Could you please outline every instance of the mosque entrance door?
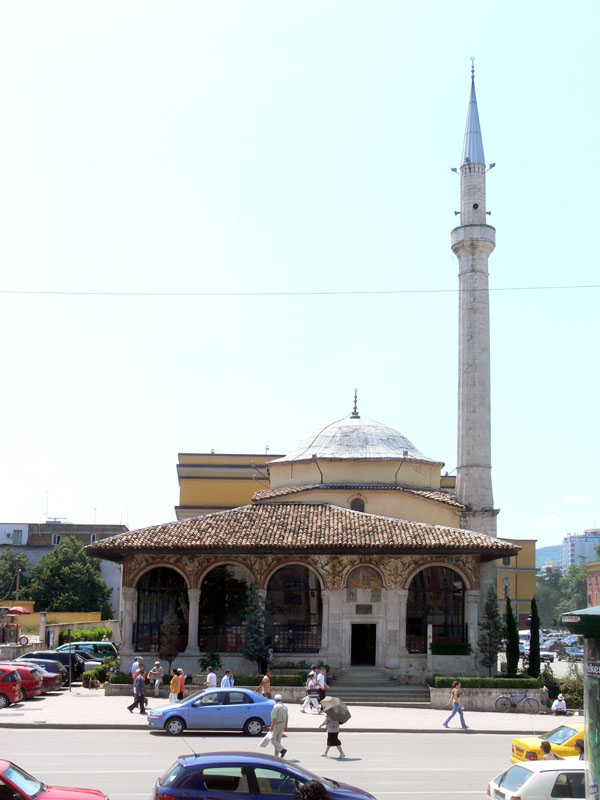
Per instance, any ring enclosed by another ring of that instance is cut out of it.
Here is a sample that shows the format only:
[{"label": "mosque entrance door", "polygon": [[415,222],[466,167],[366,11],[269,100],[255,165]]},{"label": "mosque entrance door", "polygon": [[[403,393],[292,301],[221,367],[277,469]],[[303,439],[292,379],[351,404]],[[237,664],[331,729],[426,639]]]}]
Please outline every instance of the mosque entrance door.
[{"label": "mosque entrance door", "polygon": [[351,665],[376,665],[376,624],[352,624],[351,647]]}]

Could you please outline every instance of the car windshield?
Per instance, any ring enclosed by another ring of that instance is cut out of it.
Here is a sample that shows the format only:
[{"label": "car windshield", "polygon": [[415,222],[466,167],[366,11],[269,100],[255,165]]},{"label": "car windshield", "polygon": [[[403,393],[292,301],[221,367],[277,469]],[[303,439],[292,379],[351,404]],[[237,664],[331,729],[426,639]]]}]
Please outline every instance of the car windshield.
[{"label": "car windshield", "polygon": [[562,726],[540,737],[556,745],[561,745],[573,736],[577,731],[570,727],[566,726]]},{"label": "car windshield", "polygon": [[47,789],[47,786],[11,763],[8,768],[2,773],[5,777],[15,785],[26,795],[31,798],[35,798]]},{"label": "car windshield", "polygon": [[184,770],[184,767],[177,761],[170,766],[160,778],[159,781],[160,786],[164,787],[169,786],[174,783]]},{"label": "car windshield", "polygon": [[336,788],[340,785],[336,781],[318,775],[303,767],[299,767],[286,762],[288,769],[297,776],[306,780],[313,780],[321,783],[330,788]]},{"label": "car windshield", "polygon": [[495,780],[498,786],[509,792],[513,792],[519,790],[532,775],[533,773],[528,769],[520,765],[515,765],[510,768]]}]

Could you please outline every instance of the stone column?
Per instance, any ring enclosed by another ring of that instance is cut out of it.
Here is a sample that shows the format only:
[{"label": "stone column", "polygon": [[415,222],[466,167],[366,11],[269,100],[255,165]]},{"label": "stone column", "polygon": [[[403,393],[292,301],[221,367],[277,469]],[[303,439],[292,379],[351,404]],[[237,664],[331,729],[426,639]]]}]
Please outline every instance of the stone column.
[{"label": "stone column", "polygon": [[383,654],[383,663],[386,668],[390,669],[397,670],[400,664],[400,631],[402,624],[400,604],[398,596],[398,590],[392,589],[382,589],[385,613],[385,617],[381,625],[386,627],[385,646],[385,651]]},{"label": "stone column", "polygon": [[408,650],[406,644],[406,631],[407,609],[408,589],[398,589],[397,593],[399,600],[399,651],[400,655],[408,655]]},{"label": "stone column", "polygon": [[477,652],[478,625],[479,590],[467,590],[465,593],[465,620],[468,626],[468,637],[473,653]]},{"label": "stone column", "polygon": [[330,590],[321,590],[322,608],[322,617],[321,646],[320,648],[323,655],[327,652],[329,637],[329,625],[330,603]]},{"label": "stone column", "polygon": [[137,590],[132,587],[127,587],[123,586],[121,592],[121,602],[122,606],[121,619],[121,630],[122,640],[120,648],[120,653],[125,654],[131,654],[134,652],[133,639],[133,626],[135,615],[135,611],[137,600]]},{"label": "stone column", "polygon": [[[330,590],[328,636],[328,661],[331,667],[339,669],[341,667],[350,665],[350,643],[349,638],[344,639],[343,619],[343,589]],[[343,662],[346,653],[347,664]],[[346,632],[346,638],[350,634]]]},{"label": "stone column", "polygon": [[188,643],[185,651],[185,655],[194,655],[199,654],[198,638],[199,620],[199,602],[201,593],[201,589],[194,589],[188,588],[189,613],[188,628]]}]

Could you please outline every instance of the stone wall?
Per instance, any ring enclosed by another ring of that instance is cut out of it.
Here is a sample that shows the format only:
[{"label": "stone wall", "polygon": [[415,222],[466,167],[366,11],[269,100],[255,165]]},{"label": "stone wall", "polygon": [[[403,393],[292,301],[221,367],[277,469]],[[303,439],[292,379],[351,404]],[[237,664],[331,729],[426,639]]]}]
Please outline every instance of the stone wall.
[{"label": "stone wall", "polygon": [[[470,711],[495,711],[495,700],[502,694],[507,694],[509,690],[484,688],[476,688],[470,689],[462,687],[461,692],[461,700],[466,713]],[[430,694],[431,708],[445,709],[449,699],[451,688],[430,688]],[[527,689],[527,696],[539,701],[541,711],[542,707],[540,701],[541,689]],[[526,713],[522,703],[513,711],[517,713]],[[524,694],[522,689],[511,690],[514,695],[518,696]]]},{"label": "stone wall", "polygon": [[[304,686],[296,687],[283,686],[285,687],[272,686],[272,698],[276,694],[281,694],[283,698],[283,703],[299,703],[306,695],[306,690]],[[104,689],[105,696],[128,696],[132,695],[133,690],[131,684],[114,684],[106,683]],[[185,688],[184,696],[186,697],[198,691],[201,691],[204,687],[191,685],[193,686]],[[164,698],[167,702],[169,694],[169,689],[168,685],[161,686],[160,699]],[[149,684],[146,688],[146,696],[150,699],[154,698],[154,686]],[[255,690],[257,686],[234,686],[234,689],[241,688]]]}]

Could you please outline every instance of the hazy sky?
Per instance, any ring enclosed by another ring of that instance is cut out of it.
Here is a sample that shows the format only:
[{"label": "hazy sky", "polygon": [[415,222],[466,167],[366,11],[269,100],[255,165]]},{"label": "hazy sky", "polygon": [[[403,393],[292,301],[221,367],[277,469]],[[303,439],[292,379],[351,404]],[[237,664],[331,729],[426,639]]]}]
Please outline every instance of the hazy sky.
[{"label": "hazy sky", "polygon": [[[598,424],[598,112],[598,2],[488,2],[328,2],[53,1],[0,4],[0,327],[1,335],[0,522],[40,522],[48,515],[74,522],[126,523],[133,528],[173,519],[178,497],[177,452],[287,452],[307,431],[350,413],[355,385],[361,414],[399,429],[425,454],[456,467],[457,262],[450,249],[450,231],[457,223],[459,180],[449,169],[459,166],[473,54],[486,159],[498,165],[488,176],[488,204],[498,243],[491,257],[493,476],[500,535],[537,538],[539,545],[558,543],[564,534],[600,525],[597,484]],[[284,296],[105,296],[102,292],[283,292]],[[335,295],[336,291],[382,291],[390,294]]]}]

